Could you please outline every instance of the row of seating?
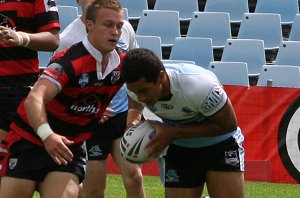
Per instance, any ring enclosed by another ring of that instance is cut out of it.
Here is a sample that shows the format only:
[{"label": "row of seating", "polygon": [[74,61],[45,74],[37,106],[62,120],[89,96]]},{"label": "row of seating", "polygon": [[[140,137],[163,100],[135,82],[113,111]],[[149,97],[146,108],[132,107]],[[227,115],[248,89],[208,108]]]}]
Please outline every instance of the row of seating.
[{"label": "row of seating", "polygon": [[[292,23],[295,14],[299,13],[299,9],[298,0],[284,0],[286,1],[278,0],[257,0],[255,9],[254,13],[277,13],[281,15],[283,23]],[[206,0],[203,12],[226,12],[230,13],[230,18],[231,22],[240,22],[242,19],[244,13],[249,13],[249,9],[248,0]],[[199,0],[184,0],[186,1],[178,0],[155,0],[154,10],[175,10],[179,11],[180,19],[183,20],[187,20],[192,17],[192,12],[199,11]],[[147,0],[131,1],[133,0],[120,0],[123,6],[127,8],[129,12],[129,20],[132,16],[135,19],[140,17],[142,14],[142,10],[148,10],[149,8]]]},{"label": "row of seating", "polygon": [[[281,23],[281,17],[279,14],[269,13],[245,13],[243,16],[238,33],[237,38],[260,39],[264,40],[266,49],[271,49],[278,48],[280,42],[284,39],[283,37]],[[175,37],[181,36],[180,32],[179,11],[161,10],[143,10],[136,31],[136,35],[160,36],[162,40],[162,45],[171,45],[174,41]],[[231,28],[229,20],[229,14],[224,12],[194,12],[189,25],[186,36],[191,36],[208,37],[213,39],[213,46],[223,46],[226,39],[231,38]],[[300,19],[299,21],[300,14],[297,14],[293,20],[296,20],[291,29],[294,31],[298,30],[300,25]],[[292,33],[293,36],[298,33]],[[292,41],[295,37],[290,38]]]},{"label": "row of seating", "polygon": [[[139,33],[139,27],[137,27],[137,40],[141,47],[145,47],[142,40],[146,38],[154,37],[159,41],[160,45],[157,45],[158,52],[156,52],[162,59],[164,62],[171,61],[173,62],[178,60],[197,64],[211,69],[211,63],[215,63],[213,53],[214,49],[223,49],[227,41],[232,44],[232,36],[230,33],[230,23],[233,23],[230,19],[230,13],[226,12],[194,12],[192,17],[190,19],[182,14],[180,18],[178,10],[176,13],[176,17],[156,17],[156,24],[163,19],[168,19],[168,24],[172,24],[169,19],[178,18],[178,22],[176,22],[177,26],[180,26],[180,21],[184,18],[187,20],[191,20],[186,37],[190,37],[190,39],[186,39],[180,35],[180,27],[179,30],[179,34],[176,30],[176,35],[172,38],[168,35],[165,39],[173,39],[173,43],[164,43],[162,42],[164,38],[160,35],[152,36],[156,34],[149,34],[149,36],[144,36],[144,34]],[[245,62],[241,62],[247,64],[247,69],[249,66],[248,77],[256,76],[257,77],[260,72],[264,64],[260,64],[260,67],[253,69],[254,68],[251,63],[251,58]],[[65,16],[65,13],[71,13],[64,10],[66,8],[73,7],[77,14],[73,14],[73,18],[64,24],[67,25],[79,15],[78,8],[70,5],[68,6],[58,6],[58,10],[62,13],[60,16]],[[171,45],[170,60],[163,60],[162,52],[162,48]],[[139,18],[139,22],[138,26],[140,26],[143,16],[148,17],[150,13],[154,13],[154,11],[162,12],[163,11],[153,10],[142,10],[143,14]],[[244,14],[245,21],[250,21],[250,16],[257,16],[257,14],[249,13]],[[193,43],[198,43],[198,39],[203,41],[197,47],[199,48],[191,47]],[[222,55],[221,62],[226,61],[226,51],[225,49]],[[128,8],[125,8],[125,18],[130,16]],[[207,49],[209,55],[201,53],[200,49]],[[223,21],[224,26],[216,25],[216,21]],[[263,39],[262,39],[264,50],[269,49],[265,46],[267,42]],[[145,31],[148,33],[154,29],[162,29],[157,27],[151,28]],[[281,20],[281,15],[277,14],[272,14],[275,16]],[[271,29],[263,25],[267,31]],[[167,32],[173,32],[168,28],[166,28]],[[182,53],[182,49],[187,49],[184,51],[189,53]],[[174,14],[174,10],[170,11],[166,11]],[[264,56],[261,60],[267,60]],[[148,45],[155,43],[151,41]],[[242,30],[238,33],[242,35]],[[245,60],[236,60],[240,62]],[[146,47],[151,49],[152,46]],[[241,28],[243,24],[241,20]],[[270,22],[266,24],[274,24]],[[197,37],[205,37],[203,38],[195,38]],[[249,49],[249,46],[244,47]],[[61,22],[65,20],[62,18]],[[267,38],[271,37],[269,34]],[[222,32],[221,36],[218,35]],[[231,60],[234,61],[235,57]],[[215,14],[217,18],[214,18]],[[194,26],[194,29],[190,28]],[[176,45],[172,45],[176,42]],[[203,57],[199,56],[203,54]],[[189,40],[188,42],[184,40]],[[157,0],[158,4],[159,0]],[[163,29],[162,34],[163,35]]]},{"label": "row of seating", "polygon": [[[227,39],[223,51],[220,61],[225,62],[243,62],[247,63],[248,71],[248,77],[258,77],[262,69],[262,66],[268,64],[265,53],[264,41],[257,39]],[[213,54],[212,38],[192,37],[177,37],[171,50],[169,60],[177,60],[192,61],[196,64],[205,68],[209,67],[210,62],[215,61]],[[282,41],[279,47],[275,60],[272,64],[281,65],[289,65],[300,66],[300,56],[297,54],[300,49],[300,41]],[[145,36],[137,35],[136,37],[140,47],[147,48],[153,51],[159,57],[163,59],[161,47],[160,43],[161,41],[160,37],[156,36]]]},{"label": "row of seating", "polygon": [[[264,86],[285,87],[289,87],[300,88],[300,66],[282,65],[263,65],[259,74],[257,82],[257,86]],[[222,84],[227,85],[234,85],[249,86],[250,82],[248,76],[247,77],[248,72],[248,68],[247,63],[243,62],[224,62],[220,61],[218,62],[210,62],[208,69],[215,73],[218,78]]]}]

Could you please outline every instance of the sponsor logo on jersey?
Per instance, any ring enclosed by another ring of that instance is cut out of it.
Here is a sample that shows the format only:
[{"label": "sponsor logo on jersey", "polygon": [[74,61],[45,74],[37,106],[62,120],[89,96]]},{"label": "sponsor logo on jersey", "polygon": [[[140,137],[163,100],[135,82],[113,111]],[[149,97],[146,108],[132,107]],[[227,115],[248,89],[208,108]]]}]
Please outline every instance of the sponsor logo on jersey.
[{"label": "sponsor logo on jersey", "polygon": [[88,73],[84,73],[80,76],[79,80],[78,84],[79,84],[81,88],[83,88],[87,86],[89,82],[89,74]]},{"label": "sponsor logo on jersey", "polygon": [[86,106],[84,106],[72,105],[70,108],[75,111],[80,112],[84,112],[95,113],[95,114],[99,112],[99,109],[96,108],[94,104]]},{"label": "sponsor logo on jersey", "polygon": [[6,26],[7,23],[8,25],[8,17],[4,15],[0,14],[0,25],[2,26]]},{"label": "sponsor logo on jersey", "polygon": [[103,102],[105,100],[104,98],[101,100],[100,95],[98,98],[98,96],[94,94],[91,94],[87,96],[78,96],[83,98],[82,99],[75,103],[70,106],[70,111],[71,109],[72,113],[79,114],[84,115],[82,114],[88,115],[93,114],[97,114],[100,110],[99,106],[98,108],[98,103],[100,100]]},{"label": "sponsor logo on jersey", "polygon": [[221,103],[224,96],[224,90],[219,86],[221,85],[214,85],[211,90],[208,96],[205,101],[201,107],[202,110],[207,113],[208,112],[212,111]]},{"label": "sponsor logo on jersey", "polygon": [[[12,18],[9,18],[9,17],[2,14],[0,14],[0,25],[5,27],[8,28],[12,29],[13,31],[17,31],[17,28],[14,21],[13,22]],[[3,40],[0,40],[0,45],[4,46],[2,47],[8,47],[12,45],[10,44],[4,43]]]},{"label": "sponsor logo on jersey", "polygon": [[184,114],[190,114],[195,112],[190,108],[187,106],[186,106],[182,108],[182,112],[186,113]]},{"label": "sponsor logo on jersey", "polygon": [[119,71],[113,71],[111,77],[111,83],[114,84],[118,82],[119,81],[121,72]]},{"label": "sponsor logo on jersey", "polygon": [[56,5],[55,0],[49,0],[46,2],[44,1],[45,8],[47,12],[50,11],[56,11],[57,13],[57,9]]},{"label": "sponsor logo on jersey", "polygon": [[175,108],[171,105],[169,104],[161,104],[161,108],[165,109],[169,109],[168,110]]},{"label": "sponsor logo on jersey", "polygon": [[53,63],[49,65],[46,69],[46,71],[49,71],[51,73],[52,77],[56,79],[62,75],[63,75],[64,71],[64,69],[62,65],[55,63]]},{"label": "sponsor logo on jersey", "polygon": [[126,43],[123,38],[121,38],[118,40],[117,47],[121,49],[119,50],[122,50],[122,52],[126,52],[128,48],[128,45],[127,47]]}]

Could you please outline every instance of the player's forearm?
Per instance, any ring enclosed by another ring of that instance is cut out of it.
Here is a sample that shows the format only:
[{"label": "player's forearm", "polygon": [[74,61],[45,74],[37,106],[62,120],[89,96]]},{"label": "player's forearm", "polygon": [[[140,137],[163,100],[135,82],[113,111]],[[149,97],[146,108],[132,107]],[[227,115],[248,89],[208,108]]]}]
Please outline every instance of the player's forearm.
[{"label": "player's forearm", "polygon": [[33,93],[30,93],[26,99],[24,106],[26,111],[27,117],[31,126],[34,130],[35,131],[37,131],[38,128],[41,124],[49,122],[47,120],[45,105],[42,99],[37,94]]},{"label": "player's forearm", "polygon": [[142,112],[144,108],[141,104],[135,101],[130,98],[128,100],[128,110],[126,126],[129,127],[132,125],[139,123],[142,117]]},{"label": "player's forearm", "polygon": [[33,50],[40,51],[54,51],[58,48],[59,44],[59,31],[58,29],[54,29],[49,31],[31,34],[29,34],[30,38],[30,42],[28,46],[27,47]]}]

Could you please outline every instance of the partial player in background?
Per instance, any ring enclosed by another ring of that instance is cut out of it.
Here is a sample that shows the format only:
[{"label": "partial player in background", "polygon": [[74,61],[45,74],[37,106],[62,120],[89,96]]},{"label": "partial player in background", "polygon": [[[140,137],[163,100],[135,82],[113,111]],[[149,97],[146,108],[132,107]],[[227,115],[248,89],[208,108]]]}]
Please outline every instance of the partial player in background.
[{"label": "partial player in background", "polygon": [[[123,24],[123,9],[118,0],[94,0],[87,9],[86,18],[86,26],[88,33],[84,39],[63,52],[57,54],[43,72],[28,95],[19,106],[18,115],[11,125],[11,129],[2,142],[0,152],[1,173],[5,174],[2,179],[0,197],[13,198],[17,197],[32,198],[35,190],[39,191],[41,197],[78,198],[79,184],[84,180],[86,161],[86,148],[83,143],[96,131],[99,124],[99,120],[115,94],[123,85],[120,75],[123,55],[118,54],[115,48],[120,37]],[[128,120],[128,122],[136,122],[136,120]]]},{"label": "partial player in background", "polygon": [[168,147],[166,155],[159,159],[161,175],[165,188],[165,198],[197,198],[201,197],[205,182],[210,196],[210,197],[219,198],[244,198],[244,151],[242,144],[244,138],[238,125],[234,110],[229,98],[215,75],[211,72],[199,66],[188,64],[170,64],[163,65],[159,58],[150,50],[140,48],[129,51],[124,59],[124,63],[121,74],[121,78],[125,80],[128,89],[128,93],[132,98],[148,108],[156,115],[161,118],[163,122],[150,122],[151,126],[155,129],[156,134],[146,147],[149,148],[148,157],[158,156],[164,149]]},{"label": "partial player in background", "polygon": [[53,51],[59,46],[59,29],[60,27],[57,10],[54,0],[36,0],[34,1],[0,1],[0,140],[4,139],[3,138],[10,129],[10,124],[16,113],[17,108],[22,99],[26,96],[37,79],[39,74],[39,66],[37,51]]},{"label": "partial player in background", "polygon": [[[145,197],[145,193],[143,189],[143,177],[140,165],[134,165],[128,162],[121,157],[119,147],[120,139],[124,133],[126,127],[126,123],[128,104],[128,99],[125,86],[123,86],[113,99],[106,114],[100,119],[101,123],[97,129],[98,133],[93,134],[91,138],[86,141],[88,156],[86,177],[83,183],[83,189],[80,190],[80,197],[104,197],[106,185],[107,159],[110,153],[122,175],[126,192],[128,198],[141,198]],[[72,22],[60,35],[60,45],[55,53],[59,52],[84,39],[87,33],[86,32],[85,22],[86,8],[93,0],[77,0],[77,3],[82,7],[82,15]],[[124,20],[124,23],[122,27],[122,33],[117,45],[119,53],[127,52],[127,51],[138,47],[133,28],[128,21]],[[136,113],[138,117],[142,116],[137,112],[130,112],[131,116]],[[107,22],[106,26],[110,26],[111,24]]]}]

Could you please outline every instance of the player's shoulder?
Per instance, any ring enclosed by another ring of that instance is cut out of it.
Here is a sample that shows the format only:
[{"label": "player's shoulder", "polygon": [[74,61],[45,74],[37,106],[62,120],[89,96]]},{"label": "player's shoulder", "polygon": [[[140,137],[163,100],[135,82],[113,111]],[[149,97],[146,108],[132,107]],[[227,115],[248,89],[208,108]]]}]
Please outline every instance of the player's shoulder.
[{"label": "player's shoulder", "polygon": [[171,79],[172,80],[177,81],[180,83],[188,84],[192,84],[196,83],[198,85],[204,84],[208,83],[219,82],[216,76],[210,71],[206,69],[196,65],[190,64],[166,64],[165,67],[168,74]]}]

